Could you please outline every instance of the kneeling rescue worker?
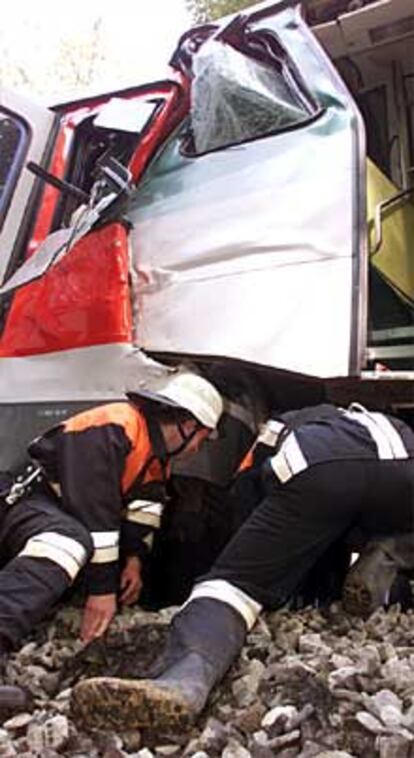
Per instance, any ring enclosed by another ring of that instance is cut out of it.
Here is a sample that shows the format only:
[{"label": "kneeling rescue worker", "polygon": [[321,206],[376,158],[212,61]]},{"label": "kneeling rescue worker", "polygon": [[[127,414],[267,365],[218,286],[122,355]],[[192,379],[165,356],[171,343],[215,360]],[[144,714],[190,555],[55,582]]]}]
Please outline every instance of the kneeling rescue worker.
[{"label": "kneeling rescue worker", "polygon": [[[211,383],[194,372],[180,370],[157,382],[156,392],[148,388],[129,391],[129,400],[103,405],[81,413],[54,427],[30,444],[29,450],[33,463],[26,480],[35,481],[29,493],[21,476],[4,496],[5,506],[0,513],[0,543],[2,551],[2,567],[0,571],[0,656],[5,659],[9,650],[18,645],[69,587],[83,566],[87,596],[81,624],[81,637],[86,643],[105,632],[116,612],[118,590],[121,604],[137,601],[142,584],[141,565],[150,548],[154,530],[159,527],[163,503],[163,486],[170,473],[170,457],[192,454],[217,425],[223,409],[222,397]],[[20,706],[25,696],[19,688],[0,687],[0,706]],[[123,562],[120,568],[120,549]]]},{"label": "kneeling rescue worker", "polygon": [[223,676],[241,650],[247,633],[253,626],[262,608],[276,609],[285,605],[305,580],[309,571],[333,543],[357,526],[367,537],[412,533],[414,497],[414,432],[400,420],[353,405],[346,411],[327,405],[285,414],[271,422],[273,453],[263,463],[267,494],[247,517],[208,572],[195,586],[188,600],[172,620],[165,650],[148,679],[128,680],[101,677],[79,682],[72,692],[72,712],[75,718],[91,727],[144,728],[181,726],[191,720],[203,709],[212,688]]}]

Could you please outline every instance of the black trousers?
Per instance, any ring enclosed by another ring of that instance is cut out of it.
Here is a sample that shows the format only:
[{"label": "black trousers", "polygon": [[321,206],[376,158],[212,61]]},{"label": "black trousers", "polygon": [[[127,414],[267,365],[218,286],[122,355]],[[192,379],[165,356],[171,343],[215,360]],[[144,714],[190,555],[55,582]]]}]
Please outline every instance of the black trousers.
[{"label": "black trousers", "polygon": [[13,647],[19,645],[23,637],[28,634],[62,595],[72,582],[67,572],[57,563],[47,558],[18,555],[29,539],[45,532],[53,532],[72,539],[84,547],[88,558],[92,553],[92,542],[88,530],[60,508],[59,503],[54,497],[43,494],[33,494],[8,509],[0,510],[0,636]]},{"label": "black trousers", "polygon": [[312,568],[334,543],[356,527],[368,539],[372,537],[412,531],[414,526],[414,461],[354,461],[324,462],[308,469],[285,484],[279,484],[273,476],[269,492],[238,530],[202,580],[223,579],[239,588],[263,606],[269,608],[280,608],[298,591]]},{"label": "black trousers", "polygon": [[183,603],[188,596],[196,578],[209,569],[232,535],[232,516],[227,499],[227,492],[225,488],[197,478],[175,475],[169,483],[171,496],[162,516],[161,529],[157,531],[150,559],[147,564],[143,592],[140,597],[140,605],[149,609],[164,607]]}]

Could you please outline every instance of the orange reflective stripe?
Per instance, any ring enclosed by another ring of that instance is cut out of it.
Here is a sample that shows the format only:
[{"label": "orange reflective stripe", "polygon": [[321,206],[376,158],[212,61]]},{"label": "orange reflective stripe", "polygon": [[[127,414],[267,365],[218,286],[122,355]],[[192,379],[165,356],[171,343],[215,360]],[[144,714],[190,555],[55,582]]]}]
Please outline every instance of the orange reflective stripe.
[{"label": "orange reflective stripe", "polygon": [[117,403],[111,403],[96,407],[86,411],[79,413],[63,422],[64,432],[79,432],[90,428],[97,427],[112,423],[121,425],[131,440],[135,438],[135,434],[133,431],[134,423],[136,426],[138,412],[134,407],[127,402],[121,402]]},{"label": "orange reflective stripe", "polygon": [[254,461],[254,446],[248,451],[238,467],[237,473],[243,472],[244,471],[252,467],[253,467]]},{"label": "orange reflective stripe", "polygon": [[144,417],[136,410],[136,418],[135,435],[133,439],[130,437],[132,448],[126,459],[122,480],[122,492],[126,493],[152,454],[152,449],[149,437],[148,429]]},{"label": "orange reflective stripe", "polygon": [[[78,414],[63,422],[64,431],[74,433],[111,424],[116,424],[122,427],[131,444],[131,450],[126,459],[121,483],[122,493],[126,492],[152,454],[152,450],[147,427],[145,419],[138,409],[126,402],[120,402],[103,405]],[[158,461],[154,461],[149,468],[145,480],[161,478],[162,470]]]}]

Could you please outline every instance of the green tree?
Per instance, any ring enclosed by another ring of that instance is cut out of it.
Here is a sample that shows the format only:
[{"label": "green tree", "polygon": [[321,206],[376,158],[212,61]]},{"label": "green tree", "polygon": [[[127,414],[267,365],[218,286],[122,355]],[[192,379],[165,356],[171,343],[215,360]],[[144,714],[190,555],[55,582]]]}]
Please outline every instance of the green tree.
[{"label": "green tree", "polygon": [[193,18],[196,23],[203,23],[214,20],[256,4],[259,0],[186,0],[186,5]]}]

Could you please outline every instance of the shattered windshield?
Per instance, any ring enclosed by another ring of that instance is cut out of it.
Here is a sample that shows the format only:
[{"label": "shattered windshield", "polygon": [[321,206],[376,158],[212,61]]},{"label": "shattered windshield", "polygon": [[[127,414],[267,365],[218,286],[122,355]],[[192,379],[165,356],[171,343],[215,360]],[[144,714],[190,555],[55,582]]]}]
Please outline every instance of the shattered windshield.
[{"label": "shattered windshield", "polygon": [[302,121],[310,115],[308,108],[299,94],[289,83],[283,71],[244,55],[233,47],[220,41],[211,40],[204,44],[194,60],[194,78],[191,90],[191,126],[196,154],[261,137],[278,131]]}]

